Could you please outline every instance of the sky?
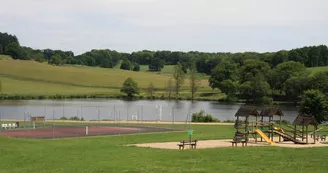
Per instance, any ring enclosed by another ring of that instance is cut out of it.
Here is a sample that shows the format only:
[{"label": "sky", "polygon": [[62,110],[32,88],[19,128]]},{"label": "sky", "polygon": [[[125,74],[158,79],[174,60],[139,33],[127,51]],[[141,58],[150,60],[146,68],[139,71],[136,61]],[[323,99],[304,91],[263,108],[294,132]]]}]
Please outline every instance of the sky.
[{"label": "sky", "polygon": [[247,51],[270,52],[281,50],[288,50],[304,46],[328,44],[328,0],[322,0],[0,0],[0,32],[6,32],[17,36],[21,45],[39,49],[53,49],[70,50],[77,54],[81,54],[92,49],[109,49],[124,52],[130,52],[142,50],[200,51],[205,52],[243,52]]}]

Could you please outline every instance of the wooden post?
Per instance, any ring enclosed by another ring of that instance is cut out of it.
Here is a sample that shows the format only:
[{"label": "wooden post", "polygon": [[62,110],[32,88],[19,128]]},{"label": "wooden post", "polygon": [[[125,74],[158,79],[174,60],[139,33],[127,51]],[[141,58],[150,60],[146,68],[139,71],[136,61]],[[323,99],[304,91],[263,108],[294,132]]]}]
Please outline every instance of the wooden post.
[{"label": "wooden post", "polygon": [[316,143],[316,134],[317,126],[315,124],[314,129],[313,135],[314,143],[315,145]]},{"label": "wooden post", "polygon": [[269,123],[270,123],[270,127],[271,129],[270,128],[271,137],[271,141],[273,141],[274,134],[273,131],[273,117],[272,115],[271,120]]},{"label": "wooden post", "polygon": [[308,124],[306,127],[306,142],[308,145]]},{"label": "wooden post", "polygon": [[248,128],[248,122],[249,124],[248,120],[249,116],[247,116],[245,122],[245,126],[246,138],[246,142],[248,142],[248,137],[249,133]]},{"label": "wooden post", "polygon": [[296,123],[294,126],[294,140],[296,140]]},{"label": "wooden post", "polygon": [[[261,116],[261,123],[262,125],[261,126],[263,127],[263,116]],[[261,136],[261,141],[262,143],[263,139]]]},{"label": "wooden post", "polygon": [[[282,119],[280,114],[280,121],[279,128],[282,129]],[[279,135],[279,142],[281,142],[281,135]]]},{"label": "wooden post", "polygon": [[[258,125],[258,117],[256,115],[256,123],[255,121],[256,125],[255,123],[255,129],[257,129]],[[257,143],[257,133],[255,133],[255,143]]]},{"label": "wooden post", "polygon": [[302,141],[304,141],[304,123],[303,121],[302,128]]}]

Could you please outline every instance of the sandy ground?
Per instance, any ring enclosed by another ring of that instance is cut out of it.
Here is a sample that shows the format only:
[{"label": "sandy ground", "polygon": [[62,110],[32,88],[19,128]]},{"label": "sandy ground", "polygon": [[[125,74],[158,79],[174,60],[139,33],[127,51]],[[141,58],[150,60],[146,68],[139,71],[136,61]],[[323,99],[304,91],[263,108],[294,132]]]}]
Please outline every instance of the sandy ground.
[{"label": "sandy ground", "polygon": [[[294,148],[298,148],[319,147],[328,147],[328,144],[324,144],[319,141],[319,143],[317,140],[316,144],[308,144],[304,145],[300,144],[295,144],[292,142],[279,142],[281,143],[276,142],[275,145],[269,145],[268,143],[264,142],[257,142],[256,144],[254,140],[250,140],[250,141],[247,145],[247,147],[262,146],[284,147]],[[198,141],[197,146],[198,149],[207,148],[213,148],[228,147],[232,147],[231,140],[232,139],[225,139],[223,140],[208,140]],[[151,143],[137,144],[133,144],[133,146],[142,147],[156,148],[165,149],[175,149],[175,150],[179,149],[178,145],[176,145],[180,142],[165,142],[161,143]],[[273,141],[279,141],[279,137],[275,137]],[[314,142],[312,141],[314,140],[309,138],[309,142]],[[241,142],[237,147],[242,147],[242,146]],[[186,149],[190,148],[189,147],[188,145],[185,149]],[[259,138],[258,141],[260,141]]]}]

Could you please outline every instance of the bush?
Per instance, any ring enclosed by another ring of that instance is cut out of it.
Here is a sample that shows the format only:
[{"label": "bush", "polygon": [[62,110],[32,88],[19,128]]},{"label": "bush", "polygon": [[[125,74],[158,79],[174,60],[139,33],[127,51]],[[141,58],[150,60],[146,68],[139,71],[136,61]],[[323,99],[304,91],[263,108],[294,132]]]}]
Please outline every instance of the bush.
[{"label": "bush", "polygon": [[63,116],[59,119],[62,120],[68,120],[68,118],[64,116]]},{"label": "bush", "polygon": [[192,122],[221,122],[217,119],[212,117],[213,116],[209,114],[205,115],[205,111],[203,110],[202,110],[198,113],[193,113],[192,116]]},{"label": "bush", "polygon": [[81,118],[77,117],[79,116],[73,116],[75,117],[70,117],[69,120],[82,121],[84,121],[83,117]]}]

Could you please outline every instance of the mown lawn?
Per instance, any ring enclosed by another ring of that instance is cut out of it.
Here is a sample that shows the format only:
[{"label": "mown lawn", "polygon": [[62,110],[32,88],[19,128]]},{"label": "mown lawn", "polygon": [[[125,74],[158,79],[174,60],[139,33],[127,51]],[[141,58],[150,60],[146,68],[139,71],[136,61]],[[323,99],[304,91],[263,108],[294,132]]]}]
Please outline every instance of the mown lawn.
[{"label": "mown lawn", "polygon": [[328,66],[322,66],[324,67],[319,67],[307,68],[307,69],[310,73],[312,75],[319,72],[328,71]]},{"label": "mown lawn", "polygon": [[[212,149],[184,150],[185,151],[130,147],[125,146],[125,144],[165,141],[178,141],[187,138],[187,132],[175,132],[169,133],[129,135],[100,137],[47,140],[21,139],[0,137],[0,173],[27,172],[40,173],[49,172],[58,173],[65,172],[69,173],[76,172],[95,172],[113,172],[117,173],[122,172],[136,173],[183,172],[248,172],[252,173],[257,172],[296,172],[300,173],[309,172],[326,172],[328,166],[325,162],[328,158],[328,152],[327,148],[317,148],[297,149],[273,147],[220,148]],[[234,131],[233,126],[216,126],[192,125],[195,139],[215,139],[232,138]]]}]

